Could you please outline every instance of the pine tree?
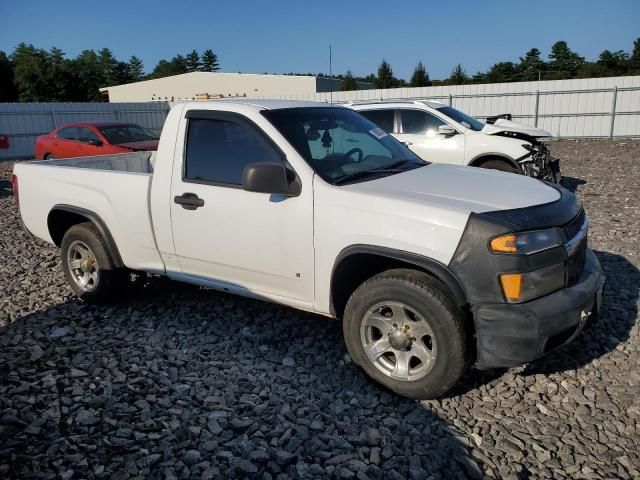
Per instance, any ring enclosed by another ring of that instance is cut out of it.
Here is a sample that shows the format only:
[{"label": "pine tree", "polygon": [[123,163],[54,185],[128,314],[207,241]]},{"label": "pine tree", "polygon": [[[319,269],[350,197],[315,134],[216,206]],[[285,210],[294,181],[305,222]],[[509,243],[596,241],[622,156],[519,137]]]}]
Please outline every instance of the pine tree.
[{"label": "pine tree", "polygon": [[4,51],[0,51],[0,102],[13,102],[17,100],[17,89],[16,91],[13,68],[8,57]]},{"label": "pine tree", "polygon": [[199,71],[202,65],[200,60],[200,56],[198,52],[194,48],[194,50],[185,56],[185,61],[187,72],[192,72]]},{"label": "pine tree", "polygon": [[460,63],[453,70],[449,79],[449,83],[453,85],[461,85],[466,82],[468,78],[466,72]]},{"label": "pine tree", "polygon": [[553,76],[559,78],[573,78],[577,75],[578,71],[585,63],[585,59],[570,49],[565,41],[557,41],[552,47],[549,57],[551,61],[549,65]]},{"label": "pine tree", "polygon": [[98,57],[102,72],[104,86],[118,85],[118,79],[116,73],[117,66],[118,62],[109,48],[102,48],[98,53]]},{"label": "pine tree", "polygon": [[421,87],[430,86],[431,82],[428,74],[422,62],[419,62],[415,68],[410,81],[410,87]]},{"label": "pine tree", "polygon": [[143,63],[141,59],[134,55],[129,59],[129,68],[130,74],[133,80],[137,82],[143,79],[144,75],[144,68]]},{"label": "pine tree", "polygon": [[634,42],[632,52],[629,59],[630,65],[630,69],[636,73],[640,73],[640,38],[637,38]]},{"label": "pine tree", "polygon": [[378,73],[376,81],[376,87],[380,89],[384,89],[391,88],[395,85],[392,68],[388,62],[384,58],[378,68]]},{"label": "pine tree", "polygon": [[358,89],[358,84],[351,71],[349,69],[344,76],[341,81],[340,88],[341,91],[352,91]]},{"label": "pine tree", "polygon": [[201,65],[200,70],[207,72],[214,72],[219,70],[219,65],[217,55],[210,49],[208,49],[203,52],[201,59]]},{"label": "pine tree", "polygon": [[537,80],[541,78],[546,68],[546,63],[541,58],[541,51],[535,47],[527,51],[524,57],[520,57],[520,62],[517,66],[517,70],[520,75],[519,79],[524,81],[531,80]]}]

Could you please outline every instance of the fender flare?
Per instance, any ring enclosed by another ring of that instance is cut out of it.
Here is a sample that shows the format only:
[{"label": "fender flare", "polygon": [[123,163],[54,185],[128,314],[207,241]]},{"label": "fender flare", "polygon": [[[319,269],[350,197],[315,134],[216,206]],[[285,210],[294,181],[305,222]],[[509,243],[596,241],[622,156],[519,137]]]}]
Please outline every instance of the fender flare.
[{"label": "fender flare", "polygon": [[405,251],[384,247],[362,244],[356,244],[344,248],[335,259],[331,274],[330,305],[330,310],[333,316],[337,315],[334,303],[334,284],[336,271],[339,265],[346,259],[351,256],[359,254],[365,254],[374,255],[403,262],[421,268],[442,282],[449,290],[453,296],[454,304],[460,308],[469,304],[466,294],[462,285],[455,275],[447,266],[440,262],[431,258]]},{"label": "fender flare", "polygon": [[63,204],[56,204],[50,211],[47,217],[47,226],[51,234],[51,214],[57,211],[71,213],[85,218],[95,226],[105,242],[108,251],[116,267],[121,268],[125,267],[114,239],[105,223],[99,215],[89,210],[79,207]]}]

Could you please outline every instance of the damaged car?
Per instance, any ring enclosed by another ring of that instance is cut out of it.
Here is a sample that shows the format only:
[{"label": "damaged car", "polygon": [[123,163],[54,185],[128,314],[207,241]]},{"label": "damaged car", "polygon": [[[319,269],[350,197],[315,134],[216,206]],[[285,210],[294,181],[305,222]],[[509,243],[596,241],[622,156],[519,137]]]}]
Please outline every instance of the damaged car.
[{"label": "damaged car", "polygon": [[405,144],[417,155],[431,162],[471,166],[525,175],[559,184],[561,177],[559,160],[552,157],[547,144],[552,138],[551,133],[539,128],[514,122],[509,114],[489,117],[485,123],[450,106],[436,101],[408,100],[388,100],[346,104]]}]

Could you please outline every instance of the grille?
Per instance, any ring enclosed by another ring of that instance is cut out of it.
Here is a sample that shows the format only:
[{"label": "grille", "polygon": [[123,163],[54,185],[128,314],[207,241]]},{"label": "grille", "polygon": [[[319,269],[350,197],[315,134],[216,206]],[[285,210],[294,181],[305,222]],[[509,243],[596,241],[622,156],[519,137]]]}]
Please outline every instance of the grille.
[{"label": "grille", "polygon": [[580,230],[585,220],[585,212],[582,208],[579,213],[568,223],[562,227],[564,233],[567,241],[571,240]]}]

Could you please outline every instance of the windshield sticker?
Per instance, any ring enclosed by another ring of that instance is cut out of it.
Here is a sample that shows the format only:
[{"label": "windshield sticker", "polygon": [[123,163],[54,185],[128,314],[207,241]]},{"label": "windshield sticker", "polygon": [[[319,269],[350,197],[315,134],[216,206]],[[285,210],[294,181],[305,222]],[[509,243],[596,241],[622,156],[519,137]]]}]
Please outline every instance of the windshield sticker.
[{"label": "windshield sticker", "polygon": [[387,136],[388,135],[385,131],[378,127],[369,131],[369,133],[377,139],[379,140]]}]

